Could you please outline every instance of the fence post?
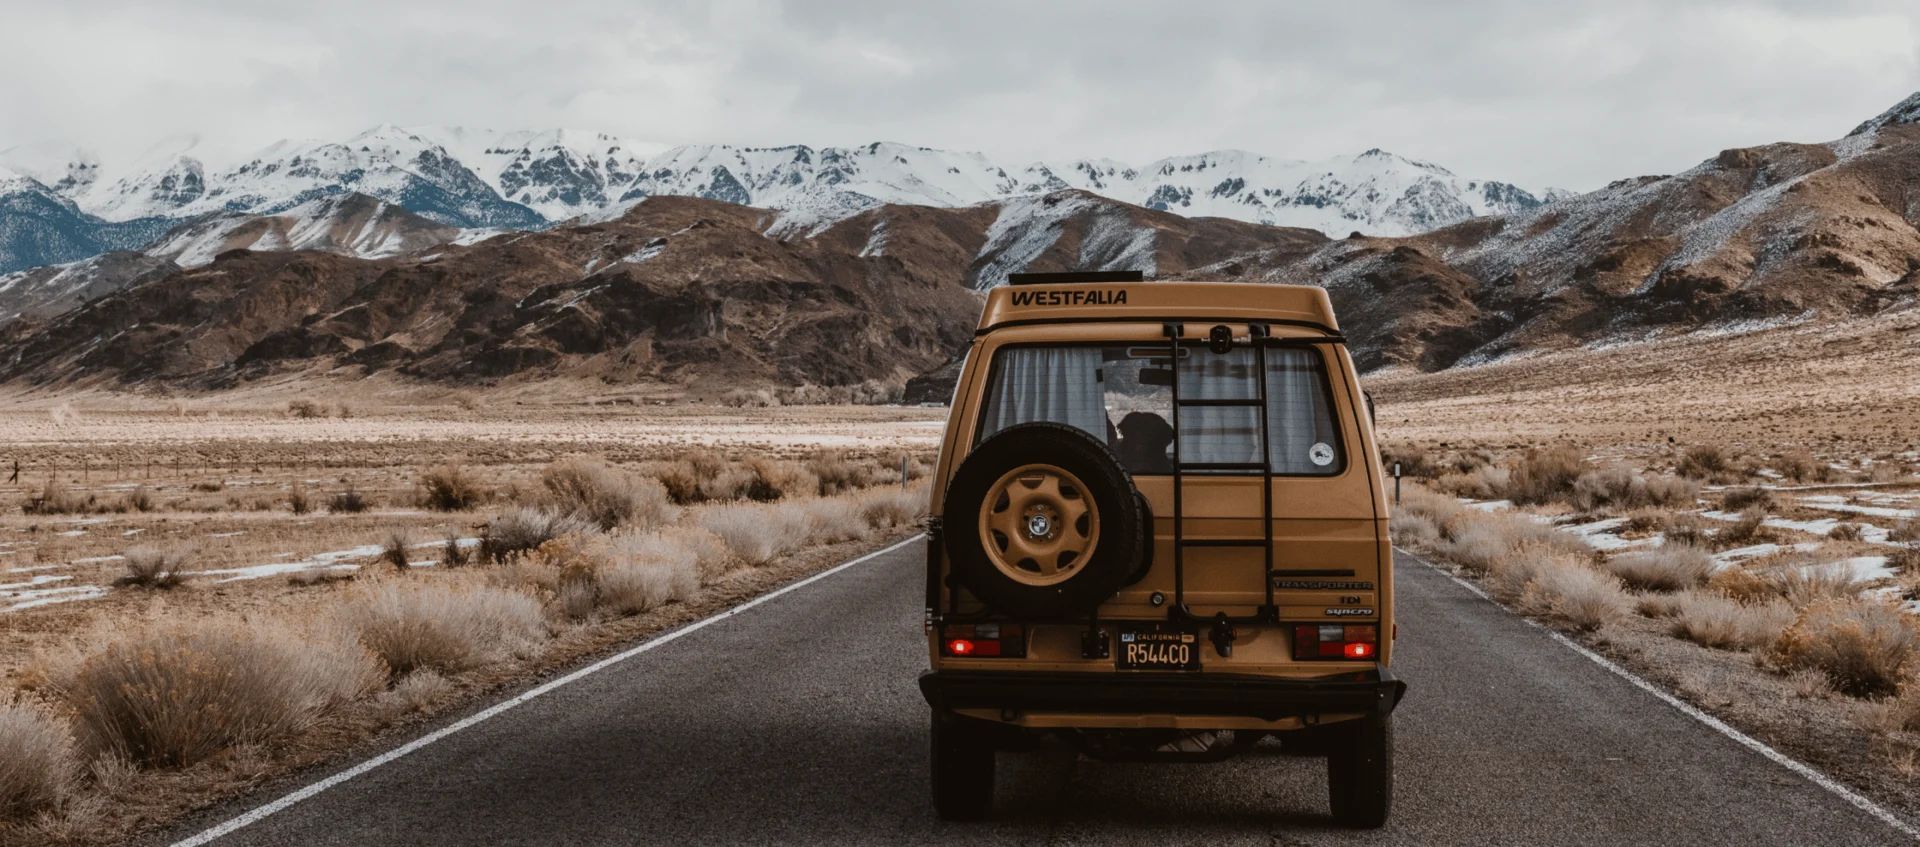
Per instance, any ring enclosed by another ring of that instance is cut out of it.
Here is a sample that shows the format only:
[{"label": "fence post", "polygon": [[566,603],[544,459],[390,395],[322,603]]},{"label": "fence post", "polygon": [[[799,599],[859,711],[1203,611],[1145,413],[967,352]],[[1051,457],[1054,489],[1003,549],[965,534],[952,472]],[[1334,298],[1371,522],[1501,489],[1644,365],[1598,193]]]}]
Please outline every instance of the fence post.
[{"label": "fence post", "polygon": [[909,456],[903,455],[901,459],[901,483],[904,490],[908,486]]},{"label": "fence post", "polygon": [[1393,476],[1395,480],[1395,496],[1394,501],[1397,506],[1401,502],[1401,485],[1402,469],[1400,461],[1396,461],[1393,466]]}]

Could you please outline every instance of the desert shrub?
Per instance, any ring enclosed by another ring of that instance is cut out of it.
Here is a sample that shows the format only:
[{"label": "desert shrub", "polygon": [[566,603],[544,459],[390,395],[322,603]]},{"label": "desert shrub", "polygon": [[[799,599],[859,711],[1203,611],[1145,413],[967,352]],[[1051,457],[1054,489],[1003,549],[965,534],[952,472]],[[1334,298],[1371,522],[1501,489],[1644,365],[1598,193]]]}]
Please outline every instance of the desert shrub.
[{"label": "desert shrub", "polygon": [[1404,488],[1401,502],[1394,506],[1394,511],[1414,513],[1427,517],[1444,535],[1449,525],[1471,511],[1453,498],[1416,485]]},{"label": "desert shrub", "polygon": [[1863,531],[1861,526],[1854,523],[1843,522],[1835,525],[1828,533],[1828,538],[1834,540],[1856,542],[1861,541],[1863,537]]},{"label": "desert shrub", "polygon": [[1796,448],[1774,458],[1771,463],[1772,468],[1790,481],[1801,482],[1816,480],[1820,478],[1819,470],[1821,466],[1817,465],[1810,451],[1804,448]]},{"label": "desert shrub", "polygon": [[1518,606],[1523,612],[1541,617],[1559,626],[1577,631],[1593,631],[1624,616],[1631,606],[1630,599],[1617,580],[1568,557],[1554,556],[1541,559],[1520,593]]},{"label": "desert shrub", "polygon": [[1895,523],[1889,530],[1889,541],[1911,543],[1920,542],[1920,518],[1906,518]]},{"label": "desert shrub", "polygon": [[390,528],[382,545],[381,559],[399,569],[406,570],[409,566],[409,551],[414,541],[412,531],[403,525]]},{"label": "desert shrub", "polygon": [[1505,467],[1490,465],[1478,466],[1472,469],[1445,475],[1434,481],[1434,489],[1459,496],[1482,500],[1491,500],[1505,498],[1512,483],[1512,471]]},{"label": "desert shrub", "polygon": [[697,571],[703,583],[710,582],[724,575],[737,561],[724,541],[712,532],[700,527],[682,527],[671,527],[661,532],[664,537],[684,550],[693,557]]},{"label": "desert shrub", "polygon": [[721,405],[732,407],[757,408],[781,406],[781,401],[771,390],[764,388],[757,389],[736,388],[727,391],[720,396]]},{"label": "desert shrub", "polygon": [[1855,696],[1881,696],[1895,693],[1908,672],[1915,664],[1916,649],[1920,649],[1920,637],[1898,608],[1879,602],[1852,597],[1822,600],[1807,606],[1774,644],[1772,658],[1782,670],[1815,669],[1827,674],[1838,691]]},{"label": "desert shrub", "polygon": [[297,398],[287,403],[287,413],[290,417],[306,419],[327,417],[331,410],[328,405],[309,398]]},{"label": "desert shrub", "polygon": [[678,515],[678,509],[670,502],[668,490],[658,480],[631,473],[597,460],[570,458],[553,463],[543,470],[540,478],[547,500],[557,512],[571,515],[595,524],[606,530],[622,527],[644,529],[672,522]]},{"label": "desert shrub", "polygon": [[1730,511],[1739,511],[1755,508],[1770,510],[1775,504],[1773,492],[1769,489],[1757,486],[1728,489],[1723,495],[1723,509]]},{"label": "desert shrub", "polygon": [[1777,581],[1737,565],[1731,565],[1714,572],[1708,580],[1708,588],[1740,603],[1764,602],[1783,597],[1784,592]]},{"label": "desert shrub", "polygon": [[1425,447],[1412,444],[1389,444],[1381,447],[1382,469],[1391,475],[1395,462],[1400,463],[1403,477],[1425,479],[1434,477],[1439,469]]},{"label": "desert shrub", "polygon": [[366,652],[341,639],[323,636],[302,638],[282,625],[257,620],[247,623],[199,620],[132,632],[110,642],[83,663],[58,693],[75,715],[82,742],[92,752],[117,754],[148,767],[183,767],[202,762],[239,744],[268,743],[304,729],[323,711],[372,690],[382,674],[378,664]]},{"label": "desert shrub", "polygon": [[41,810],[53,807],[69,795],[78,775],[78,763],[74,750],[74,739],[66,722],[40,707],[26,703],[0,700],[0,821],[25,818]]},{"label": "desert shrub", "polygon": [[483,531],[479,557],[484,561],[499,561],[510,555],[534,550],[549,541],[561,537],[592,532],[596,526],[580,518],[529,507],[516,507],[505,511],[493,518]]},{"label": "desert shrub", "polygon": [[1695,513],[1677,513],[1671,517],[1662,533],[1665,543],[1705,547],[1711,546],[1712,537],[1708,532],[1708,520]]},{"label": "desert shrub", "polygon": [[1683,476],[1694,479],[1713,481],[1724,478],[1732,472],[1732,466],[1724,449],[1716,444],[1703,444],[1692,446],[1686,449],[1678,464],[1677,471]]},{"label": "desert shrub", "polygon": [[1674,515],[1667,511],[1649,508],[1642,508],[1630,512],[1620,530],[1624,534],[1642,534],[1661,533],[1673,524]]},{"label": "desert shrub", "polygon": [[449,529],[446,534],[443,542],[441,563],[447,567],[459,567],[467,565],[471,557],[465,546],[460,543],[461,539],[457,530]]},{"label": "desert shrub", "polygon": [[789,405],[875,405],[900,402],[905,384],[875,380],[868,380],[855,385],[823,386],[808,384],[778,388],[775,393],[780,402]]},{"label": "desert shrub", "polygon": [[1850,567],[1835,563],[1825,563],[1812,565],[1779,567],[1769,578],[1777,587],[1777,592],[1798,609],[1829,599],[1851,599],[1860,593],[1861,586]]},{"label": "desert shrub", "polygon": [[427,508],[438,511],[463,511],[472,509],[484,503],[490,494],[477,475],[461,464],[449,462],[422,472],[420,482],[422,487],[424,504]]},{"label": "desert shrub", "polygon": [[366,590],[341,611],[341,620],[368,650],[385,662],[394,677],[424,668],[453,673],[523,653],[547,635],[538,600],[524,593],[489,587],[462,587],[442,585],[408,586],[390,583]]},{"label": "desert shrub", "polygon": [[871,466],[848,457],[843,450],[825,450],[808,460],[807,467],[819,481],[818,495],[829,496],[850,492],[873,484],[874,470]]},{"label": "desert shrub", "polygon": [[1677,591],[1703,585],[1714,571],[1714,560],[1700,549],[1684,545],[1675,545],[1646,550],[1633,551],[1614,556],[1605,562],[1604,568],[1633,588],[1656,591]]},{"label": "desert shrub", "polygon": [[786,497],[812,495],[818,490],[819,482],[807,469],[797,463],[756,456],[741,461],[742,469],[750,476],[743,495],[748,499],[763,502],[776,501]]},{"label": "desert shrub", "polygon": [[1680,613],[1685,594],[1649,593],[1640,595],[1634,598],[1635,611],[1645,617],[1658,619],[1674,617]]},{"label": "desert shrub", "polygon": [[1517,515],[1499,514],[1464,514],[1447,526],[1447,537],[1434,548],[1438,554],[1470,570],[1481,572],[1497,570],[1514,560],[1549,554],[1558,554],[1584,558],[1591,555],[1591,549],[1583,539]]},{"label": "desert shrub", "polygon": [[22,506],[23,512],[28,515],[47,515],[83,513],[92,511],[95,499],[90,495],[83,495],[73,491],[54,478],[50,478],[38,493],[29,496]]},{"label": "desert shrub", "polygon": [[869,536],[872,527],[866,519],[862,505],[851,497],[822,498],[783,504],[779,508],[800,513],[801,517],[794,520],[804,527],[800,532],[801,544],[834,544],[863,539]]},{"label": "desert shrub", "polygon": [[[1902,582],[1920,588],[1920,545],[1907,544],[1894,547],[1888,552],[1888,566],[1897,572],[1898,577]],[[1909,591],[1909,595],[1920,592]]]},{"label": "desert shrub", "polygon": [[289,510],[296,515],[303,515],[309,513],[313,506],[310,498],[302,481],[297,479],[291,484],[288,499]]},{"label": "desert shrub", "polygon": [[182,547],[165,548],[150,546],[140,546],[125,551],[124,558],[126,575],[115,581],[117,585],[132,586],[164,590],[178,586],[184,580],[184,569],[192,557],[192,550]]},{"label": "desert shrub", "polygon": [[1677,607],[1672,617],[1670,632],[1675,636],[1709,648],[1736,650],[1757,649],[1774,643],[1796,618],[1793,609],[1785,603],[1774,601],[1749,604],[1711,593],[1690,592],[1676,596]]},{"label": "desert shrub", "polygon": [[609,562],[597,572],[600,606],[616,614],[632,614],[644,612],[667,603],[688,599],[697,591],[701,582],[701,567],[695,551],[676,542],[672,537],[654,534],[622,534],[608,538]]},{"label": "desert shrub", "polygon": [[1679,477],[1667,476],[1643,476],[1624,466],[1615,465],[1582,473],[1573,482],[1567,501],[1580,511],[1625,510],[1677,506],[1693,502],[1699,491],[1699,483]]},{"label": "desert shrub", "polygon": [[719,453],[709,448],[700,447],[681,452],[678,456],[654,467],[654,475],[665,487],[670,500],[675,504],[686,505],[717,499],[735,499],[743,495],[751,480],[751,474],[733,466]]},{"label": "desert shrub", "polygon": [[871,489],[858,496],[862,517],[868,526],[879,529],[916,525],[927,512],[929,501],[929,489],[922,485],[911,488],[888,487]]},{"label": "desert shrub", "polygon": [[457,690],[455,684],[442,675],[430,669],[419,669],[395,681],[390,688],[378,695],[375,704],[389,720],[406,714],[423,711],[445,700]]},{"label": "desert shrub", "polygon": [[359,513],[367,511],[371,506],[369,500],[354,488],[350,486],[348,488],[331,496],[328,501],[328,508],[331,513]]},{"label": "desert shrub", "polygon": [[1723,527],[1713,538],[1715,545],[1723,549],[1770,542],[1776,539],[1776,534],[1763,524],[1769,513],[1763,508],[1753,507],[1745,510],[1730,524]]},{"label": "desert shrub", "polygon": [[121,503],[123,511],[136,512],[149,512],[154,510],[156,504],[150,490],[143,485],[138,485],[124,495]]},{"label": "desert shrub", "polygon": [[742,504],[729,504],[710,507],[699,513],[699,524],[719,538],[736,557],[750,565],[765,565],[789,550],[795,543],[796,528],[777,507]]},{"label": "desert shrub", "polygon": [[1389,525],[1390,533],[1394,544],[1404,547],[1420,547],[1438,542],[1440,535],[1440,529],[1433,519],[1426,514],[1402,508],[1392,514]]},{"label": "desert shrub", "polygon": [[1507,489],[1507,498],[1519,505],[1539,504],[1566,499],[1572,492],[1574,484],[1584,470],[1584,458],[1581,452],[1571,447],[1562,446],[1543,450],[1532,450],[1515,462],[1511,470],[1511,479]]}]

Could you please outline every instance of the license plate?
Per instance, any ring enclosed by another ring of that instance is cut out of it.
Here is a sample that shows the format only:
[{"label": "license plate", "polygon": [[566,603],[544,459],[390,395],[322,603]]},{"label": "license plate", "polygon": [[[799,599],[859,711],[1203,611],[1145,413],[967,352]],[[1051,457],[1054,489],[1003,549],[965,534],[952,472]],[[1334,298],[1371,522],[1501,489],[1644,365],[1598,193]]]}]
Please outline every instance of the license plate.
[{"label": "license plate", "polygon": [[1168,624],[1122,624],[1118,628],[1117,668],[1121,670],[1198,670],[1200,666],[1200,652],[1199,639],[1194,631]]}]

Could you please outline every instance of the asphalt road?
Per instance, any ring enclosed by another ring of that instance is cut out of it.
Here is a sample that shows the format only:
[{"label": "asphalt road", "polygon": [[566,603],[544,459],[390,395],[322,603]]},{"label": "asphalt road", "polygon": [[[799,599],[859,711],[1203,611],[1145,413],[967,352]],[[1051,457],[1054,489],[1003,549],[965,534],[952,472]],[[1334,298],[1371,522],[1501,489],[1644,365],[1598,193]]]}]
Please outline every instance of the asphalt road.
[{"label": "asphalt road", "polygon": [[[934,818],[926,792],[927,712],[913,681],[925,664],[920,631],[920,547],[910,544],[550,693],[219,839],[220,845],[1028,844],[1298,844],[1891,845],[1905,837],[1839,798],[1705,727],[1414,560],[1398,562],[1401,624],[1396,669],[1411,688],[1396,717],[1398,784],[1392,820],[1378,832],[1341,831],[1327,817],[1323,761],[1285,756],[1270,741],[1242,758],[1216,765],[1112,764],[1079,760],[1064,748],[1000,755],[995,818],[980,824],[947,824]],[[299,786],[291,782],[211,812],[163,837],[180,838]]]}]

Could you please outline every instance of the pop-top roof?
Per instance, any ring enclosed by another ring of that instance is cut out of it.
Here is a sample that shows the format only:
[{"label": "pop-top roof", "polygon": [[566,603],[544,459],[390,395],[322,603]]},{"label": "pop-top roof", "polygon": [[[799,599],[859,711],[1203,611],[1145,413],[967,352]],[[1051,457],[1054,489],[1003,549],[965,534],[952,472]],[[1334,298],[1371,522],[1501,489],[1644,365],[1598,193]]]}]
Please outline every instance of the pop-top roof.
[{"label": "pop-top roof", "polygon": [[1339,331],[1327,293],[1319,287],[1245,283],[1199,282],[1128,282],[1006,286],[990,290],[979,326],[981,333],[996,327],[1039,323],[1150,322],[1169,320],[1214,320],[1224,322],[1263,322],[1283,326],[1302,326],[1334,334]]}]

